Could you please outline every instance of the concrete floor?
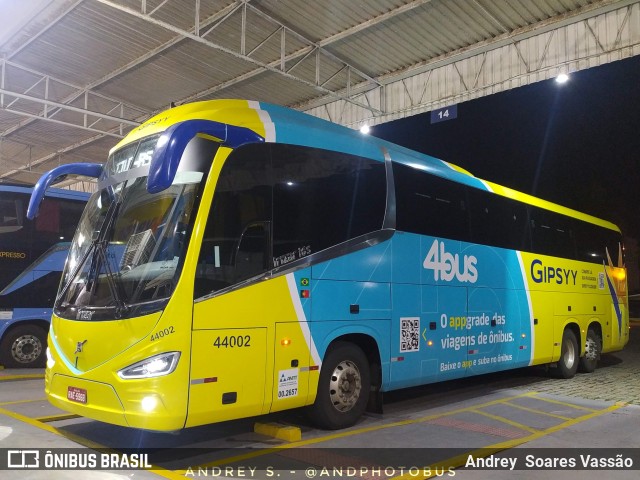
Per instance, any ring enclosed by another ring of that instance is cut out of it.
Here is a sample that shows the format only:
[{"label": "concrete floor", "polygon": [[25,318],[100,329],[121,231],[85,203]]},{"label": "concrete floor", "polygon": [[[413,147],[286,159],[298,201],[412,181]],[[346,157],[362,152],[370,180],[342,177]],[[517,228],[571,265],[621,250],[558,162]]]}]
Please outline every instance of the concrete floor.
[{"label": "concrete floor", "polygon": [[[570,380],[549,379],[543,369],[526,369],[395,392],[385,397],[385,414],[379,415],[367,414],[355,427],[337,432],[321,431],[313,428],[301,411],[295,411],[189,429],[173,435],[133,430],[66,415],[48,404],[44,398],[41,371],[0,370],[0,468],[6,465],[8,450],[39,450],[42,459],[48,448],[81,448],[75,452],[147,452],[154,469],[90,471],[5,470],[0,473],[3,479],[43,479],[198,478],[219,476],[237,478],[364,478],[368,479],[425,478],[425,466],[432,466],[431,474],[442,473],[442,466],[456,468],[439,476],[469,479],[500,478],[542,479],[550,477],[565,479],[637,479],[639,470],[523,470],[525,455],[578,458],[581,453],[614,456],[619,453],[633,458],[635,469],[640,468],[640,358],[640,327],[632,329],[632,339],[625,351],[603,357],[602,366],[593,374],[580,374]],[[301,429],[301,441],[288,442],[254,433],[255,422],[293,425]],[[517,470],[478,470],[469,465],[469,455],[485,458],[519,458]],[[629,446],[638,450],[620,450]]]}]

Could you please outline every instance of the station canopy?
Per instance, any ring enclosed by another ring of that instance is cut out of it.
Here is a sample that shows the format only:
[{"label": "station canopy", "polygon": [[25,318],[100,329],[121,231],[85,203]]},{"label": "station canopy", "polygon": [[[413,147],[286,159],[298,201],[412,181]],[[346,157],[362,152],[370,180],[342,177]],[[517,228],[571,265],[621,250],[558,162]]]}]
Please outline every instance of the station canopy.
[{"label": "station canopy", "polygon": [[[288,106],[356,128],[364,123],[375,124],[549,78],[563,71],[576,71],[640,53],[640,1],[616,0],[246,0],[0,0],[0,62],[0,182],[33,184],[42,173],[59,165],[74,162],[105,162],[109,149],[138,124],[172,105],[215,98],[243,98]],[[94,188],[92,182],[69,179],[62,184],[85,190]]]}]

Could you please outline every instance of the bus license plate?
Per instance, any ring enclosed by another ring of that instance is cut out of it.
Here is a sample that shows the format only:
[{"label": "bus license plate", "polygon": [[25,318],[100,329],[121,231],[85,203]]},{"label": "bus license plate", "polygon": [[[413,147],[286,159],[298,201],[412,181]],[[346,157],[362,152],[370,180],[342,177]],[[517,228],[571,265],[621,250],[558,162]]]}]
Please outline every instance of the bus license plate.
[{"label": "bus license plate", "polygon": [[70,386],[68,388],[67,396],[68,400],[79,403],[83,404],[87,404],[87,390]]}]

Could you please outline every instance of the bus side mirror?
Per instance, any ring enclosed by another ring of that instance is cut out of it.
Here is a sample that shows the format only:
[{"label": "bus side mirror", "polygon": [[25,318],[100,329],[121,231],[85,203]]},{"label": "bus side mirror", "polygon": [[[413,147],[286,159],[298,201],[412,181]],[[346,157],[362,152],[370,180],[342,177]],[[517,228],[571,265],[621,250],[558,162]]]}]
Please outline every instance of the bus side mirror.
[{"label": "bus side mirror", "polygon": [[234,126],[208,120],[195,119],[181,122],[173,125],[166,129],[158,139],[151,159],[147,184],[147,192],[152,193],[158,193],[171,186],[177,172],[181,158],[189,142],[198,134],[203,134],[212,137],[224,145],[234,148],[246,143],[259,142],[264,142],[264,138],[247,128]]},{"label": "bus side mirror", "polygon": [[103,168],[102,164],[84,163],[74,163],[70,164],[62,165],[47,172],[39,179],[35,186],[31,195],[26,215],[29,220],[33,220],[36,216],[41,202],[45,195],[47,189],[57,180],[66,175],[80,175],[94,178],[98,178],[102,172]]}]

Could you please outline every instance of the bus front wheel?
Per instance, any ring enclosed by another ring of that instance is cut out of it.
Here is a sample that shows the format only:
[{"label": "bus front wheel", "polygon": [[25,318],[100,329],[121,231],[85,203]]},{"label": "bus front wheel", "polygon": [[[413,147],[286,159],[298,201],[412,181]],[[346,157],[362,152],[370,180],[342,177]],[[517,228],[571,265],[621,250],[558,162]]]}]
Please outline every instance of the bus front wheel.
[{"label": "bus front wheel", "polygon": [[555,376],[566,379],[572,378],[577,372],[579,360],[579,349],[577,340],[574,332],[569,329],[565,329],[562,340],[560,358],[557,363],[555,370]]},{"label": "bus front wheel", "polygon": [[591,373],[595,370],[600,356],[602,341],[600,336],[593,328],[589,328],[586,336],[585,355],[580,360],[579,367],[581,372]]},{"label": "bus front wheel", "polygon": [[360,348],[353,344],[345,342],[336,342],[328,351],[323,360],[315,403],[310,408],[310,417],[315,424],[322,428],[334,430],[348,427],[354,425],[365,410],[369,396],[370,386],[370,372],[368,360]]},{"label": "bus front wheel", "polygon": [[41,328],[35,325],[19,325],[8,332],[4,337],[0,345],[0,363],[8,368],[27,368],[44,367],[46,356],[45,351],[47,346],[46,341],[47,333]]}]

